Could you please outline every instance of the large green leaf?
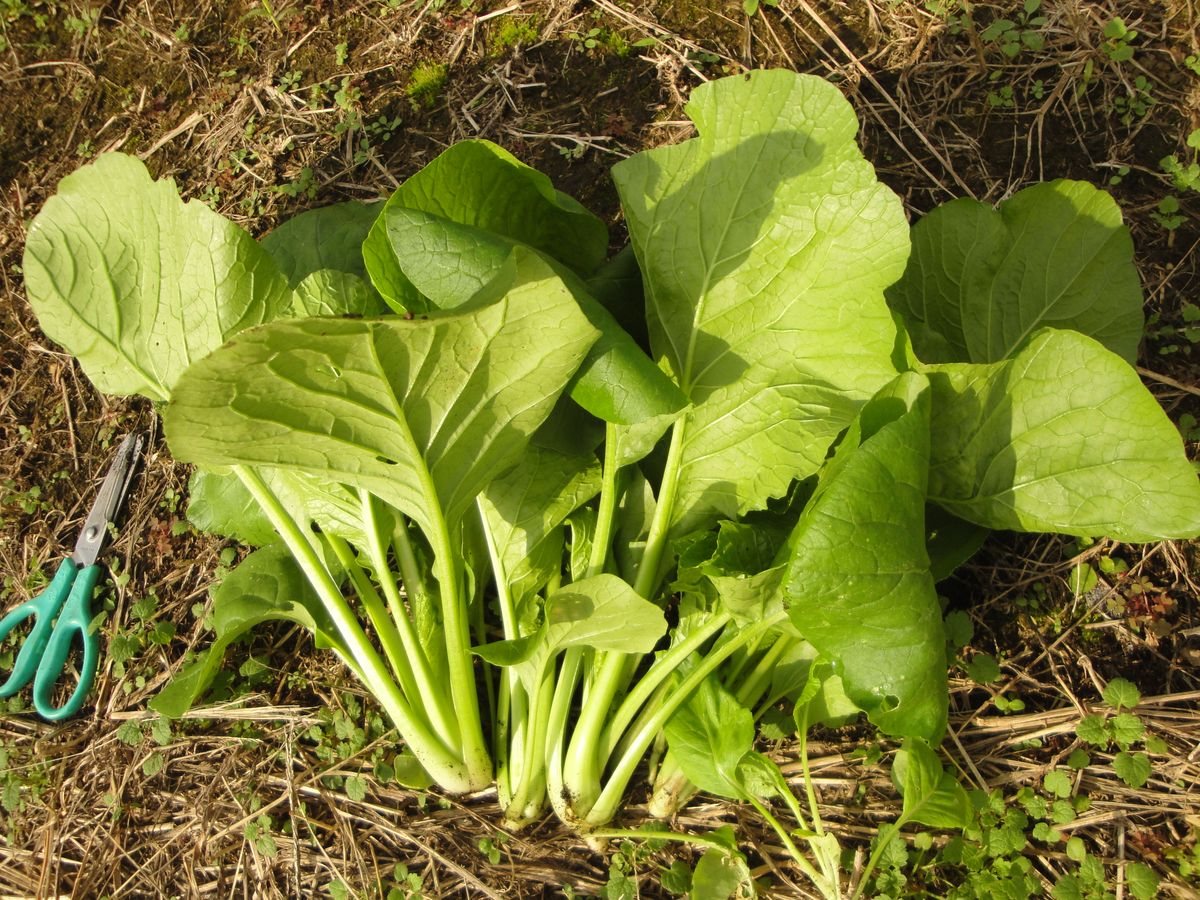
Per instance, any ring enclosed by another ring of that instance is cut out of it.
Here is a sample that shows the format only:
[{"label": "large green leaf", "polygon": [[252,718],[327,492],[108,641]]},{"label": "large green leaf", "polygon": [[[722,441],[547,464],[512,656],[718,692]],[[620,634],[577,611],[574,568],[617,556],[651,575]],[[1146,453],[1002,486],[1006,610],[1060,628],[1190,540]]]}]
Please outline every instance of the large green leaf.
[{"label": "large green leaf", "polygon": [[346,659],[352,658],[315,592],[283,543],[269,545],[249,555],[222,582],[213,595],[214,641],[201,657],[174,676],[164,689],[149,703],[150,708],[170,718],[181,717],[206,690],[219,670],[227,647],[252,628],[266,621],[283,620],[298,624],[313,634],[319,647],[332,647]]},{"label": "large green leaf", "polygon": [[166,400],[182,372],[240,330],[275,318],[292,300],[287,282],[273,261],[248,234],[198,201],[182,202],[171,178],[155,181],[138,159],[116,153],[104,155],[65,178],[30,226],[23,262],[28,299],[44,332],[75,355],[98,389],[111,394],[141,394],[156,400]]},{"label": "large green leaf", "polygon": [[694,404],[682,426],[681,473],[674,509],[675,534],[687,533],[720,517],[733,518],[782,494],[793,479],[815,473],[835,437],[850,422],[863,402],[896,374],[892,361],[898,333],[883,297],[884,288],[900,277],[908,251],[908,228],[899,199],[881,184],[855,144],[857,117],[837,89],[820,79],[781,70],[722,79],[696,88],[686,110],[700,133],[694,140],[645,152],[617,164],[613,171],[644,281],[652,349]]},{"label": "large green leaf", "polygon": [[540,588],[561,565],[561,553],[553,553],[548,560],[549,565],[539,573],[534,571],[541,556],[534,551],[545,541],[554,538],[561,550],[562,536],[552,535],[572,512],[600,492],[601,468],[596,458],[570,455],[531,444],[518,466],[489,483],[480,498],[480,506],[497,549],[502,567],[511,586],[529,581],[521,593]]},{"label": "large green leaf", "polygon": [[1074,332],[1043,329],[1011,359],[993,364],[950,364],[927,367],[933,395],[933,439],[930,476],[930,498],[957,516],[987,527],[1031,531],[1052,531],[1084,536],[1104,535],[1131,542],[1200,535],[1200,483],[1186,456],[1181,437],[1130,366],[1094,340]]},{"label": "large green leaf", "polygon": [[888,291],[888,301],[910,320],[916,352],[926,362],[995,362],[1011,356],[1040,326],[1073,329],[1088,334],[1128,361],[1134,362],[1143,326],[1143,301],[1129,231],[1123,224],[1120,209],[1107,193],[1083,182],[1058,180],[1025,188],[996,207],[967,198],[954,200],[934,210],[912,229],[913,251],[903,278]]},{"label": "large green leaf", "polygon": [[687,778],[702,790],[723,797],[740,800],[745,798],[745,789],[738,768],[744,756],[752,750],[755,735],[754,716],[714,677],[705,679],[671,718],[664,729],[670,749]]},{"label": "large green leaf", "polygon": [[[454,309],[469,301],[505,264],[514,247],[530,247],[543,254],[574,295],[590,322],[601,334],[571,386],[571,398],[601,420],[627,424],[678,411],[685,403],[684,397],[602,304],[593,298],[577,272],[598,263],[608,245],[602,224],[572,201],[554,193],[543,175],[521,164],[488,142],[466,142],[453,146],[394,193],[364,247],[373,282],[396,308],[419,311]],[[543,226],[561,220],[564,231],[552,239]],[[497,206],[497,197],[511,197],[512,206]],[[450,194],[438,195],[439,184]],[[588,265],[577,263],[583,254]],[[459,169],[475,166],[469,173]]]},{"label": "large green leaf", "polygon": [[929,453],[929,392],[922,376],[910,373],[900,376],[865,407],[822,474],[820,484],[791,537],[792,554],[784,588],[791,622],[822,656],[832,661],[848,696],[886,733],[940,740],[947,717],[945,642],[941,615],[925,545],[924,512]]},{"label": "large green leaf", "polygon": [[361,247],[383,206],[381,202],[367,203],[350,201],[309,210],[285,221],[261,239],[261,245],[272,257],[294,287],[312,273],[324,269],[364,276],[366,272]]},{"label": "large green leaf", "polygon": [[[607,252],[607,230],[603,222],[570,197],[554,189],[547,176],[524,164],[495,144],[484,140],[467,140],[454,144],[400,186],[388,201],[363,246],[367,269],[375,286],[388,301],[400,309],[423,310],[428,299],[450,288],[462,289],[459,272],[485,267],[469,250],[480,231],[533,247],[584,275],[597,268]],[[404,265],[393,250],[398,246],[413,247],[414,219],[427,264],[423,266]],[[429,228],[439,220],[442,228]]]},{"label": "large green leaf", "polygon": [[417,319],[307,319],[279,322],[245,333],[193,367],[181,382],[163,420],[175,458],[210,466],[245,464],[293,470],[367,489],[421,524],[427,533],[439,533],[443,514],[450,523],[459,520],[485,485],[519,459],[531,435],[548,414],[597,335],[562,284],[539,257],[520,251],[477,308],[464,313]]}]

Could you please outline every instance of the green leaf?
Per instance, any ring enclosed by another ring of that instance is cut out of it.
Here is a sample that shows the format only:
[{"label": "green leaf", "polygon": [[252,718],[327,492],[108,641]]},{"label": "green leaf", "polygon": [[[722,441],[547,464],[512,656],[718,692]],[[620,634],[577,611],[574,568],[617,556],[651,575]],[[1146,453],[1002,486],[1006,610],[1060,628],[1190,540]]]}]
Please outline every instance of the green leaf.
[{"label": "green leaf", "polygon": [[780,590],[785,567],[777,558],[787,539],[787,530],[778,524],[767,522],[735,522],[721,521],[712,541],[704,541],[691,546],[687,559],[680,558],[680,582],[689,578],[689,568],[712,584],[724,607],[740,622],[759,621],[781,606]]},{"label": "green leaf", "polygon": [[509,472],[492,481],[480,495],[480,506],[509,584],[521,587],[514,591],[514,600],[520,602],[526,594],[541,588],[561,564],[561,554],[551,554],[545,566],[537,566],[540,558],[536,551],[540,544],[553,538],[561,546],[561,534],[550,534],[560,527],[567,517],[599,492],[601,479],[601,468],[596,458],[571,455],[531,445],[518,465]]},{"label": "green leaf", "polygon": [[659,870],[659,885],[672,896],[681,896],[688,893],[692,888],[693,872],[689,865],[681,860],[673,860],[669,868]]},{"label": "green leaf", "polygon": [[254,546],[263,546],[278,539],[274,528],[239,479],[231,474],[219,474],[197,469],[189,481],[189,498],[186,513],[188,521],[201,531],[233,539]]},{"label": "green leaf", "polygon": [[941,507],[933,504],[927,504],[925,513],[927,536],[927,549],[931,562],[931,571],[936,582],[943,581],[978,552],[990,534],[990,530],[952,515]]},{"label": "green leaf", "polygon": [[394,318],[353,320],[315,319],[278,322],[240,336],[188,371],[163,419],[175,458],[205,465],[245,464],[297,471],[369,490],[418,522],[427,534],[439,532],[442,521],[459,522],[485,485],[519,459],[531,435],[548,414],[596,336],[560,281],[538,257],[518,250],[500,282],[490,287],[500,298],[469,312],[409,321]]},{"label": "green leaf", "polygon": [[955,364],[927,367],[932,390],[932,449],[929,478],[930,498],[957,516],[987,527],[1031,531],[1051,531],[1090,537],[1105,535],[1130,542],[1189,537],[1200,533],[1200,483],[1186,456],[1180,435],[1131,367],[1091,339],[1078,333],[1043,329],[1011,360],[987,365]]},{"label": "green leaf", "polygon": [[790,539],[792,552],[784,589],[791,622],[822,656],[834,662],[847,694],[885,733],[939,740],[947,717],[945,641],[941,614],[925,549],[923,520],[929,432],[929,397],[922,376],[911,373],[901,376],[863,408],[821,476],[820,484]]},{"label": "green leaf", "polygon": [[533,654],[516,665],[516,671],[532,692],[541,682],[544,670],[558,652],[573,646],[641,655],[651,651],[666,631],[667,624],[661,609],[638,595],[626,582],[614,575],[602,574],[573,583],[558,590],[547,599],[543,612],[543,634],[539,637]]},{"label": "green leaf", "polygon": [[1000,668],[995,658],[988,653],[976,653],[966,666],[968,677],[978,684],[988,684],[999,680],[1002,676]]},{"label": "green leaf", "polygon": [[1136,789],[1145,785],[1149,778],[1152,770],[1150,759],[1146,754],[1138,752],[1121,751],[1114,757],[1113,768],[1119,778],[1129,786]]},{"label": "green leaf", "polygon": [[1150,867],[1142,863],[1133,862],[1127,865],[1125,869],[1125,879],[1130,891],[1136,900],[1151,900],[1159,894],[1160,878]]},{"label": "green leaf", "polygon": [[1137,716],[1127,713],[1120,713],[1111,720],[1111,726],[1113,739],[1121,748],[1127,748],[1134,743],[1141,740],[1145,734],[1145,729],[1143,723]]},{"label": "green leaf", "polygon": [[1111,735],[1104,716],[1097,714],[1088,714],[1082,718],[1076,728],[1076,735],[1085,742],[1094,746],[1104,747],[1108,745]]},{"label": "green leaf", "polygon": [[642,277],[632,245],[628,244],[604,263],[586,282],[587,292],[611,313],[621,327],[626,332],[644,349],[649,350],[649,340],[645,315],[645,299]]},{"label": "green leaf", "polygon": [[1012,356],[1037,330],[1045,326],[1077,330],[1092,337],[1132,364],[1143,329],[1143,301],[1129,231],[1123,224],[1120,209],[1107,193],[1081,181],[1058,180],[1026,187],[996,207],[967,198],[950,201],[923,218],[912,230],[913,251],[903,278],[887,291],[888,302],[919,328],[912,329],[916,354],[925,362],[996,362]]},{"label": "green leaf", "polygon": [[717,80],[697,87],[686,108],[700,135],[684,143],[643,152],[614,165],[613,173],[644,282],[651,348],[693,404],[681,427],[680,474],[672,519],[676,536],[759,507],[820,466],[831,443],[868,397],[894,376],[895,324],[882,298],[883,288],[900,276],[908,249],[907,228],[899,199],[881,184],[853,141],[858,125],[852,108],[834,86],[817,78],[776,69]]},{"label": "green leaf", "polygon": [[714,848],[708,849],[697,863],[692,877],[691,900],[725,900],[735,896],[754,896],[754,882],[745,860],[740,853],[733,854]]},{"label": "green leaf", "polygon": [[366,271],[363,260],[362,245],[384,204],[377,202],[367,203],[349,201],[307,211],[289,219],[261,238],[261,245],[271,256],[294,288],[308,276],[321,270],[331,270],[365,277]]},{"label": "green leaf", "polygon": [[169,718],[177,718],[183,715],[205,691],[220,668],[227,646],[254,626],[270,620],[285,620],[300,625],[314,634],[318,646],[335,648],[344,656],[350,655],[314,590],[284,545],[278,542],[251,553],[224,580],[214,593],[212,602],[215,636],[213,644],[200,658],[177,673],[148,705],[153,710]]},{"label": "green leaf", "polygon": [[948,645],[956,650],[966,647],[974,637],[974,625],[969,615],[961,610],[955,610],[945,616],[943,624],[947,637]]},{"label": "green leaf", "polygon": [[1087,855],[1086,845],[1082,838],[1073,835],[1066,843],[1065,852],[1068,858],[1077,863],[1082,861]]},{"label": "green leaf", "polygon": [[396,309],[422,311],[459,308],[487,285],[504,265],[515,246],[542,252],[556,274],[561,277],[600,336],[571,386],[571,397],[599,419],[628,424],[679,411],[687,402],[676,385],[664,374],[598,301],[591,297],[581,277],[597,265],[608,248],[605,226],[571,199],[552,190],[547,179],[486,140],[457,143],[401,187],[389,202],[363,248],[373,282]]},{"label": "green leaf", "polygon": [[1140,703],[1141,697],[1140,691],[1137,686],[1127,679],[1118,677],[1113,679],[1106,685],[1102,694],[1104,701],[1115,709],[1133,709]]},{"label": "green leaf", "polygon": [[[497,145],[482,139],[456,142],[408,180],[390,197],[362,247],[367,270],[377,290],[398,309],[427,310],[421,297],[432,298],[451,290],[436,280],[462,278],[458,271],[475,268],[473,260],[460,254],[453,237],[456,225],[502,237],[505,246],[514,241],[541,251],[586,276],[606,257],[608,240],[606,225],[573,199],[554,189],[547,176],[525,165]],[[439,238],[423,248],[427,263],[419,272],[401,265],[393,248],[413,239],[412,220],[435,218],[442,220],[445,232],[426,229],[416,231]],[[480,286],[464,289],[469,297]]]},{"label": "green leaf", "polygon": [[171,178],[155,181],[136,157],[108,153],[65,178],[30,226],[23,261],[27,296],[43,331],[77,357],[88,376],[100,391],[118,395],[141,394],[155,400],[167,400],[182,372],[240,330],[275,318],[291,301],[288,283],[271,259],[248,234],[198,201],[182,202]]},{"label": "green leaf", "polygon": [[295,288],[290,312],[297,317],[316,316],[366,316],[382,314],[388,311],[386,306],[363,279],[354,274],[328,269],[323,269],[307,275]]},{"label": "green leaf", "polygon": [[1064,798],[1069,797],[1072,791],[1072,780],[1070,775],[1064,771],[1056,769],[1045,774],[1043,778],[1043,786],[1048,795],[1053,797]]},{"label": "green leaf", "polygon": [[972,817],[972,808],[966,792],[953,776],[944,770],[934,750],[922,738],[908,738],[896,756],[892,776],[903,797],[901,820],[908,822],[915,822],[932,827],[960,829],[968,826]]},{"label": "green leaf", "polygon": [[1073,594],[1081,596],[1088,593],[1096,587],[1099,580],[1095,570],[1088,562],[1080,562],[1073,567],[1068,579],[1068,585]]},{"label": "green leaf", "polygon": [[687,778],[703,791],[731,799],[745,799],[745,791],[738,769],[743,757],[752,750],[755,733],[753,714],[713,677],[709,677],[698,687],[667,723],[665,732],[670,749]]}]

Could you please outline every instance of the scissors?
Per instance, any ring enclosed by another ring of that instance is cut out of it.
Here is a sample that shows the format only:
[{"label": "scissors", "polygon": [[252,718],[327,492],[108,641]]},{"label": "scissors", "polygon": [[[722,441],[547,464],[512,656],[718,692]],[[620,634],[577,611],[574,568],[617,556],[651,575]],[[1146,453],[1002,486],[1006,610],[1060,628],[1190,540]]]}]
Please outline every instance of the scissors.
[{"label": "scissors", "polygon": [[[63,560],[50,584],[43,592],[12,610],[0,622],[0,643],[6,638],[18,624],[31,617],[35,620],[32,629],[23,642],[11,674],[0,688],[0,698],[12,696],[32,680],[34,707],[41,717],[50,721],[58,721],[77,713],[93,683],[98,663],[98,639],[91,631],[91,599],[101,573],[96,561],[127,492],[144,440],[140,433],[126,436],[117,449],[79,536],[74,552]],[[53,707],[54,687],[62,675],[72,647],[77,639],[82,643],[82,660],[76,688],[63,706]]]}]

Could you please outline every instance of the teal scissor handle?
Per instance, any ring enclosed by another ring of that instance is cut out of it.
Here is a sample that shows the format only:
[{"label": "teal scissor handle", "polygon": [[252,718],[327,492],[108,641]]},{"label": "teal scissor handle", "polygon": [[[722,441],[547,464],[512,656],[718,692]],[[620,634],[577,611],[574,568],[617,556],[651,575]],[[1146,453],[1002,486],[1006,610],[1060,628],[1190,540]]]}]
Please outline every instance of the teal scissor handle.
[{"label": "teal scissor handle", "polygon": [[[101,573],[100,567],[95,564],[79,568],[71,558],[63,560],[49,586],[40,594],[15,608],[0,621],[0,642],[26,618],[34,617],[33,627],[21,646],[12,673],[0,688],[0,698],[11,696],[33,680],[34,707],[40,716],[51,721],[61,720],[79,711],[93,683],[98,663],[98,640],[91,632],[91,598]],[[66,661],[77,638],[82,645],[83,653],[76,689],[61,707],[53,707],[52,700],[55,685],[63,674]]]}]

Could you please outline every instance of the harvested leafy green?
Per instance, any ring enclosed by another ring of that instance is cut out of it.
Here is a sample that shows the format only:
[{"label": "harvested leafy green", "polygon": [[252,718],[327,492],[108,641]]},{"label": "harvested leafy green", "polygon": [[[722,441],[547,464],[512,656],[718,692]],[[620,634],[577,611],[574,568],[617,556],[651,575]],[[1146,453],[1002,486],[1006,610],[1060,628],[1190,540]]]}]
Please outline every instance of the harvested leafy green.
[{"label": "harvested leafy green", "polygon": [[[412,754],[414,779],[460,793],[495,785],[508,823],[530,823],[549,805],[573,828],[594,829],[612,820],[649,749],[667,739],[651,809],[667,814],[698,787],[756,805],[822,894],[838,893],[841,849],[821,823],[810,781],[805,812],[777,768],[754,750],[756,720],[792,715],[802,750],[809,724],[865,713],[882,732],[905,741],[893,771],[905,808],[867,863],[870,870],[904,822],[956,828],[965,818],[964,794],[935,756],[947,715],[945,640],[935,585],[975,550],[990,527],[1147,541],[1200,534],[1200,488],[1179,436],[1130,366],[1141,330],[1141,305],[1128,236],[1108,195],[1072,181],[1036,186],[993,208],[955,200],[909,230],[902,207],[855,146],[856,116],[834,86],[812,77],[770,70],[699,86],[687,107],[697,137],[636,155],[613,168],[632,244],[609,260],[604,223],[504,150],[482,140],[457,143],[407,180],[384,204],[342,204],[297,215],[259,242],[123,155],[106,155],[65,180],[31,226],[25,260],[29,298],[47,333],[70,350],[100,389],[165,400],[165,437],[175,458],[197,464],[188,516],[197,527],[259,546],[213,593],[213,647],[179,671],[152,706],[173,717],[201,699],[228,647],[256,623],[280,618],[303,625],[368,687]],[[734,841],[709,835],[693,883],[718,892],[750,883]],[[801,827],[789,832],[769,809],[780,798]]]}]

